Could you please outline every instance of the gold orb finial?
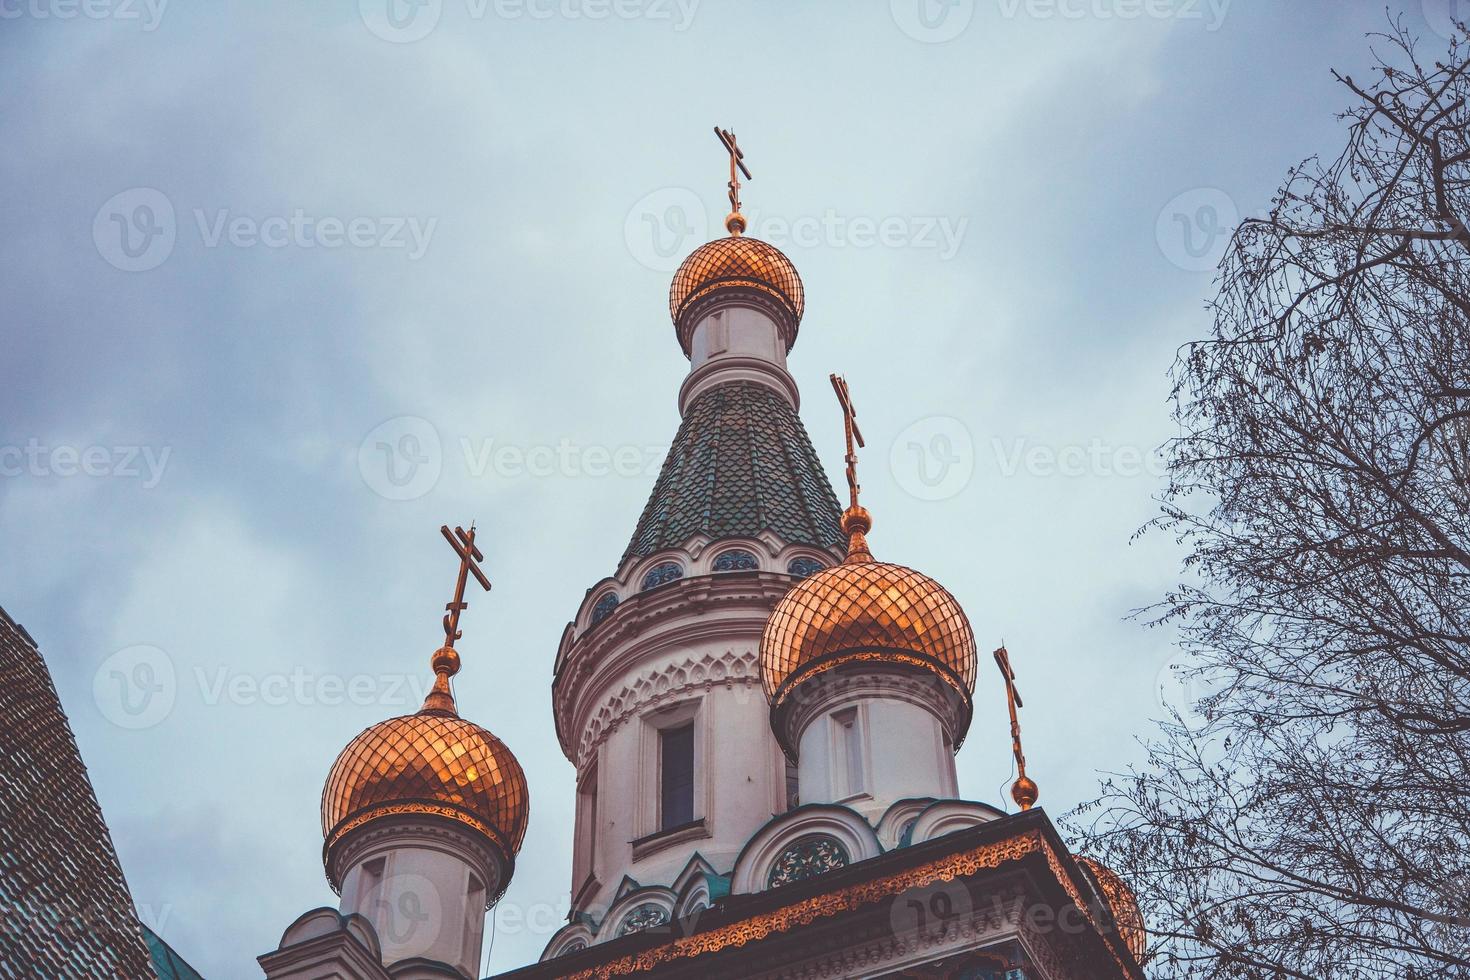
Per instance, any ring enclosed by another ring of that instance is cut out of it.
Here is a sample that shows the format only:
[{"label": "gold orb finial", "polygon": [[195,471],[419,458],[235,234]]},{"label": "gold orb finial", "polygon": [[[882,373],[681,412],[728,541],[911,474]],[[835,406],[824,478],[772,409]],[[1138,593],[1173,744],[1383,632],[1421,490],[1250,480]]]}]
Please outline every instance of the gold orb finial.
[{"label": "gold orb finial", "polygon": [[1011,792],[1012,798],[1023,811],[1032,808],[1039,798],[1039,789],[1036,783],[1025,775],[1021,775],[1012,785]]},{"label": "gold orb finial", "polygon": [[726,217],[725,226],[728,232],[733,236],[737,237],[743,234],[747,227],[747,222],[744,216],[738,211],[733,211]]}]

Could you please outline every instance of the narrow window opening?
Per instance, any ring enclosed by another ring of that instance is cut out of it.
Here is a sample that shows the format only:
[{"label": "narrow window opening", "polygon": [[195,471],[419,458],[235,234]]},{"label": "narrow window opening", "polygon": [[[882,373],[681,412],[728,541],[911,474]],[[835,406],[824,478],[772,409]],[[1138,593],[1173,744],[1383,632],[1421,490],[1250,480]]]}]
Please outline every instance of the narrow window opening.
[{"label": "narrow window opening", "polygon": [[667,830],[692,822],[694,818],[694,725],[690,723],[666,729],[660,731],[660,769],[661,789],[660,830]]},{"label": "narrow window opening", "polygon": [[832,715],[835,727],[836,757],[833,769],[839,783],[837,797],[844,798],[863,792],[864,788],[863,770],[864,766],[861,731],[856,707]]}]

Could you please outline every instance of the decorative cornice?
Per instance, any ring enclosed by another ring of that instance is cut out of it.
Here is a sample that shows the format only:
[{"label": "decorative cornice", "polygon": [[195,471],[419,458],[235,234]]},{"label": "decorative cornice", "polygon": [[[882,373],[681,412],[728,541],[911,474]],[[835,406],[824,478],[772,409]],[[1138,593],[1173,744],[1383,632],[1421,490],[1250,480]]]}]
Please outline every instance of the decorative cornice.
[{"label": "decorative cornice", "polygon": [[786,369],[766,359],[745,355],[719,355],[692,370],[681,385],[678,398],[678,406],[681,417],[685,414],[690,404],[703,393],[719,385],[734,381],[749,381],[767,386],[786,399],[794,411],[800,411],[800,395],[795,381]]},{"label": "decorative cornice", "polygon": [[752,649],[744,652],[729,650],[719,656],[707,655],[698,659],[688,658],[648,671],[604,700],[601,707],[589,715],[583,725],[574,763],[580,769],[607,737],[629,718],[642,713],[652,706],[678,699],[695,691],[708,691],[719,685],[759,685],[758,657]]},{"label": "decorative cornice", "polygon": [[948,679],[930,669],[912,669],[892,662],[892,654],[881,653],[865,659],[845,659],[824,675],[824,683],[799,683],[786,690],[787,698],[772,707],[773,730],[785,750],[793,756],[803,731],[818,717],[853,700],[881,697],[904,701],[925,710],[938,719],[955,747],[958,734],[969,725],[969,702],[960,698],[952,684],[940,682]]},{"label": "decorative cornice", "polygon": [[[1098,928],[1097,921],[1079,889],[1064,868],[1060,857],[1042,831],[1033,830],[945,857],[899,873],[862,882],[811,897],[778,909],[688,936],[567,976],[576,980],[600,980],[648,971],[665,964],[756,942],[883,900],[893,895],[1012,864],[1033,855],[1041,855],[1068,896],[1094,929]],[[1117,952],[1108,936],[1103,937],[1122,975],[1134,975]]]},{"label": "decorative cornice", "polygon": [[[553,682],[553,709],[558,738],[565,756],[576,765],[583,757],[582,746],[587,736],[583,728],[601,691],[614,685],[630,686],[626,677],[651,657],[686,646],[691,641],[728,640],[735,647],[748,647],[752,661],[750,677],[759,679],[754,664],[760,637],[771,609],[790,588],[792,577],[769,572],[721,573],[683,579],[634,596],[622,602],[606,620],[578,636],[570,637],[560,656],[561,667]],[[709,616],[715,610],[741,615]],[[747,676],[743,669],[736,679],[743,683]],[[614,693],[604,700],[621,699],[621,693]]]},{"label": "decorative cornice", "polygon": [[345,871],[365,852],[379,845],[390,845],[415,840],[434,840],[463,856],[466,852],[477,860],[487,878],[487,911],[494,905],[511,879],[514,869],[514,858],[494,830],[473,816],[455,808],[428,801],[412,801],[377,807],[356,816],[339,826],[324,844],[328,882],[333,891],[340,894]]}]

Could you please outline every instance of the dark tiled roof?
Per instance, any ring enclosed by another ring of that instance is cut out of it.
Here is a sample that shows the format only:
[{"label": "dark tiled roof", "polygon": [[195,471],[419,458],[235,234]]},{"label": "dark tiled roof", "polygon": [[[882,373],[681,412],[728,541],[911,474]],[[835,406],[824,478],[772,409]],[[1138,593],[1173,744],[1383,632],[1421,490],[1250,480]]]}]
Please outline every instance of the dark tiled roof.
[{"label": "dark tiled roof", "polygon": [[159,936],[146,926],[143,926],[143,932],[150,951],[154,970],[159,980],[204,980],[204,978]]},{"label": "dark tiled roof", "polygon": [[0,933],[0,978],[60,977],[153,980],[150,956],[107,830],[73,736],[42,657],[27,635],[0,609],[0,815],[0,904],[5,918]]},{"label": "dark tiled roof", "polygon": [[701,532],[715,539],[733,536],[750,537],[769,529],[788,543],[830,548],[842,544],[838,503],[800,419],[786,400],[763,384],[745,381],[723,384],[704,393],[690,404],[624,557],[641,557],[685,543],[693,535]]}]

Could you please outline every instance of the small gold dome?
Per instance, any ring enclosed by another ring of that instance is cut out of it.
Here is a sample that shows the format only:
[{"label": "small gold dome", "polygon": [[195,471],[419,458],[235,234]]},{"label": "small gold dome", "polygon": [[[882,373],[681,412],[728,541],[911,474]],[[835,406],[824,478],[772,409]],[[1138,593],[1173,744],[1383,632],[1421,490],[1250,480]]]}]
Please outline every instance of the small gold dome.
[{"label": "small gold dome", "polygon": [[334,889],[341,887],[332,867],[331,853],[348,833],[376,819],[403,814],[435,815],[464,824],[484,834],[511,865],[522,844],[528,821],[528,788],[523,770],[509,749],[491,732],[456,715],[450,710],[427,708],[420,713],[392,718],[369,727],[347,745],[332,767],[323,790],[321,814],[327,875]]},{"label": "small gold dome", "polygon": [[1147,949],[1147,935],[1139,905],[1133,892],[1118,874],[1097,860],[1079,854],[1076,858],[1079,865],[1092,876],[1108,905],[1121,938],[1135,959],[1141,964],[1145,957]]},{"label": "small gold dome", "polygon": [[844,529],[851,537],[848,559],[800,581],[778,603],[766,625],[761,644],[761,676],[773,712],[779,712],[801,682],[834,668],[855,663],[887,664],[931,672],[951,690],[963,707],[961,730],[955,733],[956,748],[967,730],[977,668],[976,648],[971,626],[956,598],[929,576],[904,566],[872,560],[864,536],[872,522],[866,511],[856,507],[844,514]]},{"label": "small gold dome", "polygon": [[736,234],[703,244],[687,257],[675,274],[670,288],[670,310],[680,342],[686,353],[690,353],[690,337],[697,317],[689,315],[704,305],[700,302],[723,290],[738,289],[770,302],[784,333],[788,350],[795,341],[796,331],[804,310],[804,288],[794,265],[780,250],[766,242]]}]

